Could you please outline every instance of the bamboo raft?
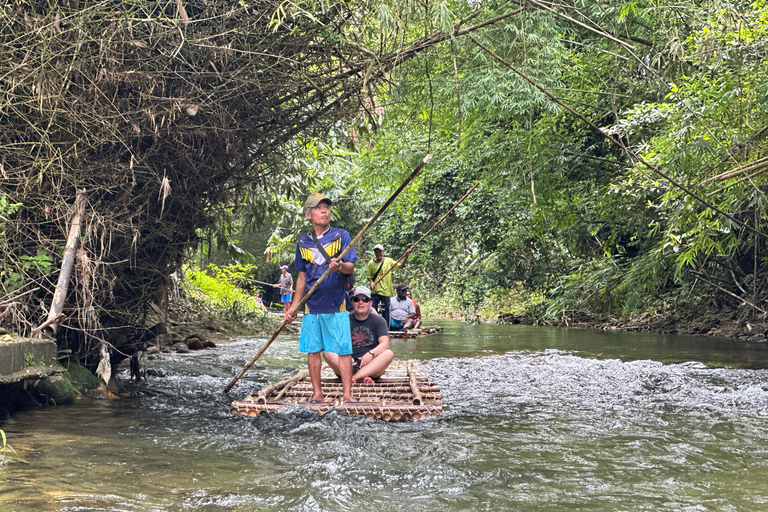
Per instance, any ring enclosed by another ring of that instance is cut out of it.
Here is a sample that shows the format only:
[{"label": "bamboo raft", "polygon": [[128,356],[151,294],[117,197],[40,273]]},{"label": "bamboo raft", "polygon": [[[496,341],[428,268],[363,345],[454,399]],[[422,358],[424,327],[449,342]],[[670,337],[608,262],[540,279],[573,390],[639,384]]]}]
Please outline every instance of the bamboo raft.
[{"label": "bamboo raft", "polygon": [[326,401],[319,403],[309,403],[313,393],[307,369],[305,369],[292,376],[264,388],[258,392],[242,400],[236,400],[231,403],[230,413],[248,416],[255,416],[286,411],[293,407],[304,407],[321,415],[333,409],[352,415],[362,415],[370,419],[376,418],[386,421],[404,421],[440,417],[442,413],[442,396],[436,383],[430,380],[417,361],[394,361],[382,376],[372,384],[358,383],[353,384],[352,395],[359,401],[351,403],[342,402],[342,385],[340,379],[324,364],[322,372],[322,386]]},{"label": "bamboo raft", "polygon": [[390,339],[394,339],[417,338],[429,335],[434,334],[443,330],[443,327],[435,325],[437,326],[426,327],[421,329],[411,329],[405,332],[401,331],[389,331],[388,335]]}]

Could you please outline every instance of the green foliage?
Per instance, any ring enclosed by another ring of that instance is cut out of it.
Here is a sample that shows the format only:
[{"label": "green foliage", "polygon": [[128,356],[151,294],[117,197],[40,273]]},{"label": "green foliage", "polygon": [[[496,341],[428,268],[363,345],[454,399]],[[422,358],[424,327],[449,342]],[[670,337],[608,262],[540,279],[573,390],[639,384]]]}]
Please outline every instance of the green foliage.
[{"label": "green foliage", "polygon": [[250,278],[256,267],[237,265],[222,266],[210,265],[205,271],[189,266],[184,273],[186,277],[183,287],[187,292],[178,305],[188,310],[187,316],[188,320],[195,320],[225,327],[227,335],[244,334],[253,335],[259,333],[273,332],[281,321],[276,317],[271,317],[265,308],[259,305],[247,289],[251,289]]},{"label": "green foliage", "polygon": [[[414,250],[405,269],[396,271],[395,280],[409,282],[425,311],[438,315],[479,310],[485,317],[536,309],[554,320],[577,313],[597,317],[634,314],[665,304],[690,300],[717,307],[742,305],[727,293],[700,293],[706,279],[740,298],[768,298],[765,282],[768,243],[743,225],[762,231],[768,211],[763,160],[768,151],[768,13],[765,2],[684,1],[666,4],[641,0],[620,3],[579,1],[578,14],[606,31],[600,34],[541,9],[529,8],[472,35],[520,72],[514,72],[468,41],[454,38],[391,70],[389,85],[370,85],[365,111],[352,124],[351,141],[340,127],[332,128],[323,142],[297,141],[288,182],[271,193],[271,208],[234,229],[227,240],[238,240],[239,230],[259,225],[256,219],[272,221],[267,251],[269,261],[291,262],[297,237],[308,228],[301,209],[306,193],[319,191],[335,200],[333,224],[357,232],[427,152],[433,155],[432,161],[381,217],[359,246],[358,281],[375,243],[383,243],[389,256],[397,258],[477,181],[482,186]],[[400,38],[419,37],[433,30],[451,34],[453,25],[477,5],[447,1],[425,7],[408,2],[372,3],[361,40],[387,48]],[[519,74],[531,79],[594,124],[588,125],[558,105]],[[632,155],[607,141],[595,126],[619,139]],[[487,12],[503,12],[509,7],[486,1]],[[403,24],[403,16],[420,16],[418,26]],[[637,154],[668,178],[637,162]],[[730,215],[730,219],[701,202],[701,198]]]},{"label": "green foliage", "polygon": [[488,320],[494,320],[500,315],[511,315],[518,316],[529,313],[544,303],[545,297],[540,292],[531,292],[518,283],[517,285],[509,288],[497,288],[491,289],[488,293],[488,298],[481,303],[479,308],[479,312],[482,317]]},{"label": "green foliage", "polygon": [[39,251],[35,256],[20,256],[19,260],[23,262],[22,268],[26,271],[32,271],[40,275],[45,275],[51,271],[52,259],[46,252]]},{"label": "green foliage", "polygon": [[[9,217],[13,216],[23,204],[10,201],[7,194],[4,193],[0,195],[0,251],[4,254],[8,254],[8,242],[5,237],[6,223],[10,221]],[[0,285],[3,291],[8,292],[19,288],[23,283],[23,279],[21,274],[10,269],[0,268]]]},{"label": "green foliage", "polygon": [[214,307],[220,309],[232,309],[242,313],[252,313],[265,314],[264,310],[258,304],[249,293],[245,292],[241,287],[248,281],[247,268],[240,265],[233,265],[222,267],[210,264],[205,271],[190,267],[185,270],[185,287],[189,293],[194,294],[208,302]]},{"label": "green foliage", "polygon": [[2,465],[11,462],[19,462],[27,464],[28,462],[19,455],[14,448],[7,444],[7,440],[6,433],[0,428],[0,465]]},{"label": "green foliage", "polygon": [[34,359],[34,353],[24,353],[24,367],[37,366],[46,366],[45,358],[41,357],[38,361]]},{"label": "green foliage", "polygon": [[[398,256],[476,179],[484,186],[431,237],[420,244],[402,273],[425,301],[460,309],[501,307],[520,288],[547,294],[549,316],[559,318],[563,311],[581,311],[593,315],[628,315],[660,303],[687,298],[698,272],[709,273],[739,296],[757,277],[754,261],[762,262],[766,243],[644,167],[634,163],[596,132],[560,109],[530,84],[471,45],[435,48],[422,60],[401,68],[400,88],[387,92],[384,122],[360,150],[360,179],[354,183],[357,193],[370,199],[398,181],[398,165],[411,153],[429,146],[433,162],[373,230],[372,237]],[[536,10],[499,24],[479,37],[505,59],[608,132],[618,136],[646,160],[735,218],[759,228],[767,213],[762,174],[758,171],[748,180],[740,173],[729,183],[703,186],[703,180],[765,156],[768,77],[765,4],[744,2],[664,5],[636,1],[613,6],[583,1],[581,12],[609,32],[625,34],[648,55],[639,58],[601,37]]]},{"label": "green foliage", "polygon": [[7,215],[12,215],[17,212],[22,205],[22,203],[13,203],[9,201],[7,194],[0,194],[0,217],[3,217]]},{"label": "green foliage", "polygon": [[23,255],[18,257],[18,260],[21,264],[21,272],[16,272],[11,269],[0,271],[0,276],[5,277],[2,281],[2,289],[7,292],[18,289],[27,282],[31,280],[36,280],[50,273],[52,265],[52,258],[43,251],[39,251],[35,256],[29,256]]}]

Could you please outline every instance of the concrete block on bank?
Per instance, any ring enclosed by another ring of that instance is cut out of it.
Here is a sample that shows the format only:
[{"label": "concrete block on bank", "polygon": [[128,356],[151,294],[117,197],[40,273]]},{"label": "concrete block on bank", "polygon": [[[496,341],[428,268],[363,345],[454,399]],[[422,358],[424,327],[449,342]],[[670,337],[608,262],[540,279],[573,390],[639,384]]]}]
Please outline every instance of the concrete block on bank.
[{"label": "concrete block on bank", "polygon": [[62,372],[63,368],[56,362],[57,345],[54,341],[41,339],[16,338],[8,340],[0,338],[0,384],[8,384],[31,378],[40,378]]}]

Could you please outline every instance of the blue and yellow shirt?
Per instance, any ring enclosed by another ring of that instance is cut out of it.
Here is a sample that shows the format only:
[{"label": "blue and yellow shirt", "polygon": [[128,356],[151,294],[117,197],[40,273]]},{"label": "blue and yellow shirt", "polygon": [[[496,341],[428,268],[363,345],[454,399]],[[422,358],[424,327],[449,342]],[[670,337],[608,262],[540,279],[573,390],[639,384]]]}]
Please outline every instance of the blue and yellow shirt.
[{"label": "blue and yellow shirt", "polygon": [[[313,314],[334,313],[346,310],[344,283],[340,278],[337,272],[331,272],[312,295],[305,305],[305,314]],[[328,268],[328,263],[315,245],[310,234],[304,234],[298,239],[294,267],[298,272],[305,272],[306,289],[309,290]],[[351,238],[348,232],[343,229],[330,227],[319,237],[319,241],[329,256],[334,257],[351,243]],[[357,256],[353,247],[343,258],[343,262],[357,262]]]}]

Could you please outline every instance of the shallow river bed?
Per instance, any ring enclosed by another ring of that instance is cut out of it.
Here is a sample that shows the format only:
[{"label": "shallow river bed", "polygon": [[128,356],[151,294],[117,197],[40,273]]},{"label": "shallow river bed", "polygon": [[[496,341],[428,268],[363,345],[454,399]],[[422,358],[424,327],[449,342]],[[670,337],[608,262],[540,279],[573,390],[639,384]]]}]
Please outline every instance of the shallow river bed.
[{"label": "shallow river bed", "polygon": [[83,400],[74,405],[19,413],[1,426],[11,443],[30,464],[0,467],[0,508],[3,512],[90,511],[410,510],[757,511],[768,510],[768,348],[763,344],[747,345],[719,339],[443,322],[444,332],[417,340],[392,340],[397,358],[418,359],[444,392],[443,418],[407,423],[388,423],[334,413],[318,416],[300,409],[269,417],[248,418],[228,414],[228,403],[305,365],[293,337],[279,338],[228,396],[221,391],[265,340],[244,338],[209,350],[146,361],[149,382],[132,387],[132,397],[114,401]]}]

